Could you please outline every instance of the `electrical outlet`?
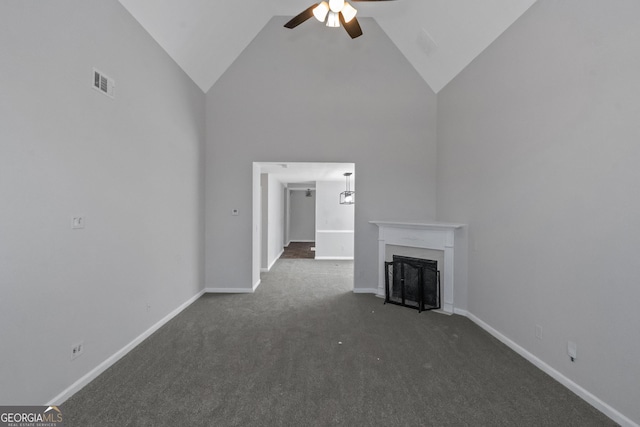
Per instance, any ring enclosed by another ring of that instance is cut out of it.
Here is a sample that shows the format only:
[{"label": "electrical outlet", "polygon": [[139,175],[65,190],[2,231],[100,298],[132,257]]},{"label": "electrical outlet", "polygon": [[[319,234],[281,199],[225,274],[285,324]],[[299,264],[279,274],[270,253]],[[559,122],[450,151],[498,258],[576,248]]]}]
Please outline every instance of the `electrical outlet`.
[{"label": "electrical outlet", "polygon": [[72,229],[84,229],[85,227],[85,221],[84,216],[76,216],[72,218]]},{"label": "electrical outlet", "polygon": [[150,312],[151,308],[151,306],[148,302],[146,306],[146,311],[149,312]]},{"label": "electrical outlet", "polygon": [[79,343],[72,345],[71,352],[71,360],[75,359],[84,353],[84,344],[83,342],[79,342]]},{"label": "electrical outlet", "polygon": [[542,326],[538,325],[535,325],[535,337],[540,340],[542,339],[543,335]]}]

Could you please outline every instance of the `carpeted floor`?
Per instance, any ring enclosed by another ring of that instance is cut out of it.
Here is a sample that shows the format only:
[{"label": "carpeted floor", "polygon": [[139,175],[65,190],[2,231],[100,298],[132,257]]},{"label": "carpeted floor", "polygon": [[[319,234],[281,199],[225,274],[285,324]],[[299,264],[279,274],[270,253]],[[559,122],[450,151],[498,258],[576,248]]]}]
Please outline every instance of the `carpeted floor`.
[{"label": "carpeted floor", "polygon": [[284,247],[284,251],[280,258],[283,259],[315,259],[315,250],[311,250],[313,248],[315,249],[315,242],[290,242],[288,246]]},{"label": "carpeted floor", "polygon": [[353,262],[280,259],[262,281],[255,294],[206,294],[61,406],[66,426],[503,426],[603,426],[616,424],[465,318],[387,305],[373,295],[352,294]]}]

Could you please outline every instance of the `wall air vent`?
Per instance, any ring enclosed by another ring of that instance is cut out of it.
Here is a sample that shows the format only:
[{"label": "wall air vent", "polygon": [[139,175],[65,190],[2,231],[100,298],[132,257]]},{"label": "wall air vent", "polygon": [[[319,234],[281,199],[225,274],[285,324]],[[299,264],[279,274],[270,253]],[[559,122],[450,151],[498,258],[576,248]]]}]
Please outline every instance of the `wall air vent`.
[{"label": "wall air vent", "polygon": [[92,84],[93,88],[106,95],[114,99],[114,92],[115,84],[114,80],[105,75],[94,67],[93,72],[93,77]]}]

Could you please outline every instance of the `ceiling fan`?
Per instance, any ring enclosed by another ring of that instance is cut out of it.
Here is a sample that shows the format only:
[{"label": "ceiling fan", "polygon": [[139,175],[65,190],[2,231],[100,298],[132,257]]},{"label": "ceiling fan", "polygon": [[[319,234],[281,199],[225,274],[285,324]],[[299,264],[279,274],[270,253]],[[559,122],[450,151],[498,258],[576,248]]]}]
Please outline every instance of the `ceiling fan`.
[{"label": "ceiling fan", "polygon": [[[301,24],[313,16],[320,22],[326,22],[326,26],[331,27],[338,27],[342,25],[352,39],[359,37],[363,34],[360,25],[355,17],[357,10],[344,0],[329,0],[314,4],[287,22],[284,27],[291,29]],[[350,0],[355,2],[362,1],[394,1],[392,0]]]}]

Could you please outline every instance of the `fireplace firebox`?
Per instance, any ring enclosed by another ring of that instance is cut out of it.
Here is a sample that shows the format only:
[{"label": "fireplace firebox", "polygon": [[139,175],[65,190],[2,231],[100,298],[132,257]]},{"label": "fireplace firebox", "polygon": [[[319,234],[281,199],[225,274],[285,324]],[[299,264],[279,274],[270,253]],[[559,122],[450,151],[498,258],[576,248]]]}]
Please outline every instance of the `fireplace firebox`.
[{"label": "fireplace firebox", "polygon": [[437,268],[437,261],[397,255],[393,255],[393,262],[385,262],[385,303],[389,303],[417,309],[418,312],[441,308],[440,299],[440,274]]}]

